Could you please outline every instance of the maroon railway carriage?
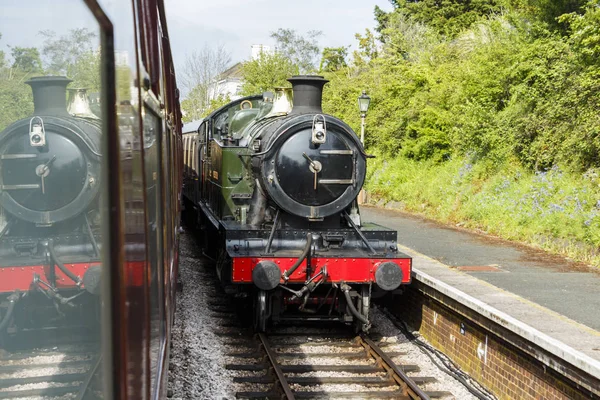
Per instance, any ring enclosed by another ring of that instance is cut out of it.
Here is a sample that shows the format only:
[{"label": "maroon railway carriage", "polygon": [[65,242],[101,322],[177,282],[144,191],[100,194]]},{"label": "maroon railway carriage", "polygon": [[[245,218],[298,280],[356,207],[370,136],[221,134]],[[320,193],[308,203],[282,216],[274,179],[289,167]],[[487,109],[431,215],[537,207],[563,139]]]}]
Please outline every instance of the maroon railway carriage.
[{"label": "maroon railway carriage", "polygon": [[[58,351],[73,338],[95,350],[102,366],[94,376],[96,398],[117,399],[165,398],[170,334],[173,318],[178,259],[178,240],[182,155],[181,117],[163,0],[106,1],[102,0],[69,0],[54,2],[37,0],[11,5],[9,14],[0,12],[3,42],[14,46],[22,43],[23,30],[46,30],[58,32],[31,44],[30,58],[16,58],[8,75],[1,59],[0,99],[17,98],[1,110],[0,127],[0,361],[16,347],[21,349],[49,342],[56,343]],[[74,45],[52,54],[43,65],[38,65],[35,56],[53,42]],[[0,379],[4,395],[25,390]],[[62,389],[50,388],[47,394],[42,388],[30,395],[48,396]],[[40,74],[41,67],[52,74]]]}]

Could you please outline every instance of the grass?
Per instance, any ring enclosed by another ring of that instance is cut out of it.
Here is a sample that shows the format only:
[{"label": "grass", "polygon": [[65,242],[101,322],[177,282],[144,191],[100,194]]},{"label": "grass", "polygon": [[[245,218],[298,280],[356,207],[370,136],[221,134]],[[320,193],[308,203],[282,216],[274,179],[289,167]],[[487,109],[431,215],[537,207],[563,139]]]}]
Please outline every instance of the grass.
[{"label": "grass", "polygon": [[367,189],[375,200],[383,204],[393,200],[395,207],[446,223],[459,224],[464,227],[475,229],[510,240],[516,241],[569,257],[574,260],[600,267],[600,171],[590,170],[583,174],[567,173],[557,166],[545,172],[531,173],[514,163],[492,168],[485,164],[473,164],[464,159],[455,159],[441,164],[425,161],[414,161],[403,158],[387,159],[380,156],[374,160],[370,160],[367,181]]}]

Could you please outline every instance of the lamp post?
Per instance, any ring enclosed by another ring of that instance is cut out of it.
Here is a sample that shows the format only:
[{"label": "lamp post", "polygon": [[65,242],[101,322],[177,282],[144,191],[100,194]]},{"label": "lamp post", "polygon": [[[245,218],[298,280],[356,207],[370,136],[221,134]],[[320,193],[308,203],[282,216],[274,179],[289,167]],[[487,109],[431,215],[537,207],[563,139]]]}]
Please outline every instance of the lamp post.
[{"label": "lamp post", "polygon": [[[361,143],[364,147],[365,122],[366,115],[370,104],[370,98],[364,89],[362,93],[358,98],[358,102],[359,110],[361,114],[361,135],[360,137]],[[361,189],[357,200],[357,204],[365,204],[367,201],[367,195],[364,189]]]},{"label": "lamp post", "polygon": [[359,110],[361,114],[361,143],[362,143],[364,147],[364,144],[365,122],[366,114],[368,110],[370,103],[371,98],[367,95],[366,91],[363,91],[361,95],[358,98],[358,102]]}]

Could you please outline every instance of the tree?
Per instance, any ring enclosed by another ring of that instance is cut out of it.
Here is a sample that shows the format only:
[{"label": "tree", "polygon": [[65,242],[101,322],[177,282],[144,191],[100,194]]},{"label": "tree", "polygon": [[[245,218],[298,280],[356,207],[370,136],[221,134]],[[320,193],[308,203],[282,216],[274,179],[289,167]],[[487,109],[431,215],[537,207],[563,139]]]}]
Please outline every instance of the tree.
[{"label": "tree", "polygon": [[45,38],[42,49],[42,53],[46,59],[47,69],[50,73],[65,75],[69,77],[74,75],[74,68],[78,61],[86,54],[94,53],[93,41],[97,35],[93,32],[86,28],[71,29],[68,34],[58,37],[55,32],[49,30],[41,31],[39,34]]},{"label": "tree", "polygon": [[549,28],[560,32],[566,35],[567,31],[565,26],[561,24],[559,17],[566,14],[577,13],[583,14],[584,7],[588,1],[586,0],[526,0],[526,4],[532,12],[538,19],[547,24]]},{"label": "tree", "polygon": [[23,82],[28,79],[30,74],[21,70],[18,63],[11,67],[6,61],[4,52],[0,51],[0,110],[3,110],[0,114],[0,131],[10,124],[17,120],[25,117],[33,112],[33,103],[31,89]]},{"label": "tree", "polygon": [[33,73],[37,72],[41,72],[42,68],[42,63],[38,49],[33,47],[26,48],[24,47],[15,47],[11,49],[11,54],[13,58],[13,63],[12,68],[20,69],[25,72],[29,72]]},{"label": "tree", "polygon": [[183,116],[182,119],[184,123],[186,123],[202,119],[215,110],[232,101],[228,95],[221,94],[210,100],[209,104],[206,106],[200,106],[203,102],[202,95],[198,96],[198,92],[196,90],[192,90],[185,100],[181,101],[181,107]]},{"label": "tree", "polygon": [[500,13],[506,4],[506,0],[472,0],[468,1],[460,0],[390,0],[395,9],[390,13],[386,13],[377,6],[375,10],[375,16],[378,23],[376,30],[380,33],[386,28],[390,18],[390,14],[400,13],[405,15],[414,20],[425,24],[433,28],[440,34],[450,37],[454,37],[463,30],[469,27],[481,17]]},{"label": "tree", "polygon": [[[4,51],[0,51],[0,68],[3,68],[5,65],[6,64],[5,55]],[[2,34],[0,32],[0,39],[2,38]]]},{"label": "tree", "polygon": [[377,42],[375,36],[372,31],[366,28],[364,36],[360,35],[359,33],[355,34],[355,38],[356,38],[358,42],[358,46],[359,50],[355,50],[353,53],[353,60],[355,65],[359,67],[363,67],[371,60],[378,58],[378,47]]},{"label": "tree", "polygon": [[100,66],[100,62],[101,60],[99,52],[88,52],[81,55],[76,61],[72,68],[69,78],[73,79],[72,87],[81,87],[90,89],[92,91],[100,90],[101,85]]},{"label": "tree", "polygon": [[195,51],[187,55],[184,65],[179,76],[179,80],[186,96],[185,105],[184,109],[188,115],[193,115],[194,119],[203,115],[204,111],[210,106],[211,100],[219,96],[220,93],[215,93],[216,81],[217,77],[227,69],[231,62],[231,53],[225,49],[224,45],[219,45],[212,47],[206,45],[199,51]]},{"label": "tree", "polygon": [[93,50],[92,39],[97,35],[84,28],[70,31],[67,35],[57,37],[55,33],[51,31],[39,32],[45,39],[41,52],[48,65],[44,68],[39,48],[12,47],[11,52],[12,64],[0,63],[0,108],[2,112],[0,116],[0,129],[17,120],[32,114],[33,106],[31,88],[23,83],[33,75],[46,72],[50,74],[62,74],[74,80],[70,87],[85,87],[95,91],[100,90],[100,53]]},{"label": "tree", "polygon": [[182,118],[185,123],[201,119],[204,115],[204,111],[208,106],[206,102],[206,92],[202,90],[198,85],[188,93],[185,99],[181,101],[181,107],[183,116]]},{"label": "tree", "polygon": [[0,69],[0,108],[2,111],[0,114],[0,131],[10,124],[33,113],[33,99],[30,87],[23,82],[30,77],[26,73],[13,69],[4,67]]},{"label": "tree", "polygon": [[208,115],[212,112],[225,105],[231,102],[230,96],[221,94],[216,97],[216,98],[212,99],[208,108],[206,109],[201,117],[202,118],[206,117]]},{"label": "tree", "polygon": [[312,30],[307,32],[307,37],[302,36],[292,29],[279,28],[276,32],[271,32],[271,37],[276,40],[276,51],[289,59],[294,64],[298,66],[300,73],[309,73],[315,71],[316,61],[320,53],[320,50],[317,42],[318,38],[322,35],[321,31]]},{"label": "tree", "polygon": [[294,64],[292,60],[280,53],[270,54],[262,52],[257,58],[243,63],[242,68],[243,83],[242,88],[242,94],[247,95],[256,94],[271,90],[275,87],[281,87],[290,86],[288,78],[299,73],[298,65]]},{"label": "tree", "polygon": [[387,23],[387,27],[381,32],[385,39],[382,48],[382,54],[389,57],[406,60],[414,60],[424,54],[427,54],[432,47],[440,43],[440,38],[435,29],[423,23],[408,17],[404,14],[400,13],[396,13],[389,16]]},{"label": "tree", "polygon": [[342,46],[334,48],[330,47],[326,47],[323,49],[321,62],[319,68],[320,72],[332,72],[337,71],[347,66],[346,58],[348,54],[348,49]]},{"label": "tree", "polygon": [[[582,60],[587,65],[594,66],[598,70],[592,71],[596,74],[600,73],[600,62],[598,61],[600,56],[600,8],[597,0],[593,0],[589,2],[584,15],[580,15],[576,13],[565,14],[560,18],[558,22],[566,22],[570,29],[570,35],[573,48],[579,53]],[[597,78],[592,78],[592,81],[597,81]]]}]

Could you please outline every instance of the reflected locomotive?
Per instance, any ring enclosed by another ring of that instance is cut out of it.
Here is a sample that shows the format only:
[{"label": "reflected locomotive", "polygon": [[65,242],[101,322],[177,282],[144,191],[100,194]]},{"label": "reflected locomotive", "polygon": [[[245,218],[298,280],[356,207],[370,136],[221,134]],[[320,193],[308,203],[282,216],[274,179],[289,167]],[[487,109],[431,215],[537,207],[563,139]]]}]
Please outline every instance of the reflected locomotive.
[{"label": "reflected locomotive", "polygon": [[68,314],[78,314],[78,320],[99,319],[98,315],[86,311],[88,307],[98,303],[101,268],[100,264],[99,199],[101,164],[101,122],[90,110],[83,90],[72,91],[68,110],[66,99],[67,85],[72,81],[65,77],[47,76],[33,78],[26,82],[33,89],[34,115],[15,122],[0,133],[0,336],[10,326],[25,329],[54,321]]},{"label": "reflected locomotive", "polygon": [[197,133],[184,136],[184,203],[187,222],[201,226],[206,238],[206,249],[215,251],[218,274],[227,291],[243,297],[250,295],[254,298],[254,327],[263,332],[270,324],[282,321],[335,320],[355,325],[357,330],[368,330],[370,301],[374,294],[393,291],[410,282],[411,258],[397,251],[396,231],[361,221],[357,197],[365,181],[367,155],[355,132],[340,119],[323,113],[321,106],[323,87],[328,81],[319,76],[296,76],[289,79],[293,89],[277,88],[274,93],[239,99],[215,111],[202,121]]}]

